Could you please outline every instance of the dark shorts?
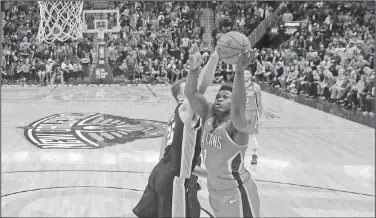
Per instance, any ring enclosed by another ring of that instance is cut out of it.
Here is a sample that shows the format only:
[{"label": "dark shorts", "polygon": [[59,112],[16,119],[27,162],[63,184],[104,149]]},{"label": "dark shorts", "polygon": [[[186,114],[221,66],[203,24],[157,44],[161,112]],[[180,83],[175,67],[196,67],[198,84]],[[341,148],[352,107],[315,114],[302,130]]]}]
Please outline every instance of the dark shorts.
[{"label": "dark shorts", "polygon": [[[139,202],[132,211],[137,217],[172,217],[173,213],[173,210],[181,210],[181,208],[185,208],[186,213],[186,217],[200,217],[200,205],[198,201],[197,194],[198,188],[197,179],[193,178],[193,179],[186,180],[185,189],[184,186],[182,191],[175,189],[174,181],[176,178],[174,174],[167,165],[159,163],[153,170],[150,175],[148,180],[148,184]],[[181,193],[180,197],[176,197]]]}]

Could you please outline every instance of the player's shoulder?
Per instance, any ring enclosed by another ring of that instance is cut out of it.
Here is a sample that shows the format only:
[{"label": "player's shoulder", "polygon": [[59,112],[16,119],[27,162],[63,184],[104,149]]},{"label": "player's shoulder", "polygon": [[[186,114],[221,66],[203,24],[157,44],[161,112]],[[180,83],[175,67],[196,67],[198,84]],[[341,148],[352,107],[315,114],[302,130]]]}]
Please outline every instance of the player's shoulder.
[{"label": "player's shoulder", "polygon": [[261,91],[261,86],[257,83],[255,83],[254,86],[255,91]]}]

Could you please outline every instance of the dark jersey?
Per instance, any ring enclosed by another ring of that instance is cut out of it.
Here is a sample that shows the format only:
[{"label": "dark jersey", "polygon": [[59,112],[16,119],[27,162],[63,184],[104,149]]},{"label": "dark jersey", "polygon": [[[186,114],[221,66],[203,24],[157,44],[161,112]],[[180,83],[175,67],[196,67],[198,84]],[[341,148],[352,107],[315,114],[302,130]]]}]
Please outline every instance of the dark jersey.
[{"label": "dark jersey", "polygon": [[179,107],[183,104],[179,104],[176,108],[172,117],[169,122],[168,127],[167,146],[163,157],[161,161],[165,164],[168,164],[174,173],[178,177],[185,178],[189,178],[194,168],[200,161],[199,157],[201,150],[201,123],[199,119],[194,129],[184,124],[180,117],[179,112]]}]

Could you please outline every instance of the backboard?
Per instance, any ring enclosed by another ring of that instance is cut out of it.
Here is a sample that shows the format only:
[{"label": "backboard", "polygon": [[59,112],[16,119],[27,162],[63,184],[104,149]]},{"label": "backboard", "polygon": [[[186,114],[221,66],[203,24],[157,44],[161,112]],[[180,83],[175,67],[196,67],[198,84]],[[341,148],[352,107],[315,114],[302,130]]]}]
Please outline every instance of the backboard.
[{"label": "backboard", "polygon": [[104,27],[106,33],[111,33],[120,32],[120,15],[119,10],[83,10],[83,22],[82,33],[98,33],[98,28],[100,27]]}]

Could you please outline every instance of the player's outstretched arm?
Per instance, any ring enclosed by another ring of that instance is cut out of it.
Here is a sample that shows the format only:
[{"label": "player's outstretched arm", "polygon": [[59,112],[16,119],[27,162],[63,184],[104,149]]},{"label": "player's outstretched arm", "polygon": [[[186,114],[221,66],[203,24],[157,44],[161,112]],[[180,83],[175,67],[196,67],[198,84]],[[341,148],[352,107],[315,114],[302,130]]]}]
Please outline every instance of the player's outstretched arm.
[{"label": "player's outstretched arm", "polygon": [[198,85],[198,91],[202,94],[204,94],[209,86],[212,84],[214,77],[214,76],[219,59],[219,56],[216,49],[215,49],[211,55],[208,61],[205,65],[201,71],[199,78]]},{"label": "player's outstretched arm", "polygon": [[185,89],[185,95],[187,98],[191,107],[195,113],[197,113],[201,118],[205,118],[208,116],[211,106],[211,104],[207,102],[205,98],[202,93],[199,92],[197,88],[198,86],[198,78],[199,72],[200,74],[199,68],[201,61],[201,56],[198,48],[196,44],[193,44],[190,50],[190,70],[188,74],[187,81]]},{"label": "player's outstretched arm", "polygon": [[[198,82],[198,87],[197,89],[199,93],[204,94],[209,86],[211,85],[214,78],[215,70],[216,70],[216,66],[219,60],[219,56],[216,50],[214,50],[208,61],[204,67],[201,71]],[[179,109],[179,114],[181,115],[182,121],[187,125],[191,125],[189,124],[193,123],[194,126],[197,121],[196,121],[194,112],[191,107],[189,103],[188,99],[185,99],[182,105]],[[194,122],[190,122],[190,121],[194,121]]]},{"label": "player's outstretched arm", "polygon": [[232,93],[231,98],[231,120],[230,125],[232,125],[235,130],[240,133],[247,133],[247,119],[245,114],[246,106],[246,91],[244,77],[244,69],[248,66],[250,58],[250,51],[246,51],[241,54],[239,62],[236,67]]}]

